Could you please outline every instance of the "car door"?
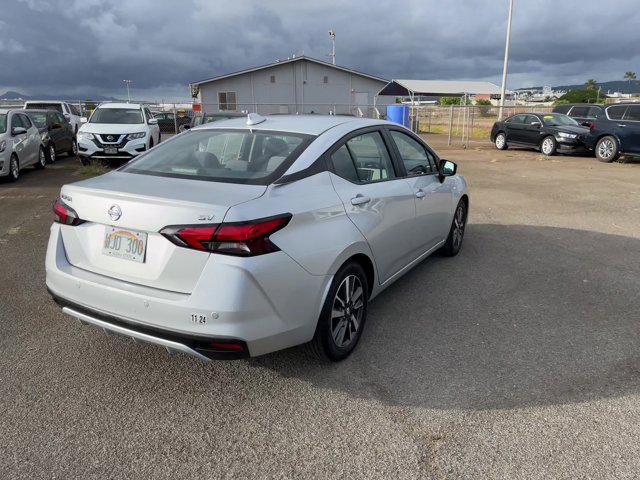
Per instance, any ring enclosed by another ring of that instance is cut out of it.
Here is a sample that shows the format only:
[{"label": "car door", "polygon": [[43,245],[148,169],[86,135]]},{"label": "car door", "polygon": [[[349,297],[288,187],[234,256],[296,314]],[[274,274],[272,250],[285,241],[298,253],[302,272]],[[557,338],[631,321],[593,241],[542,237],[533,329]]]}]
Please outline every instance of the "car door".
[{"label": "car door", "polygon": [[534,146],[538,146],[540,142],[542,124],[542,120],[535,115],[528,114],[525,115],[524,124],[522,131],[522,142],[528,145]]},{"label": "car door", "polygon": [[394,147],[394,152],[403,164],[406,175],[405,179],[414,194],[414,200],[416,207],[416,216],[412,238],[414,250],[414,258],[431,249],[446,239],[452,216],[452,193],[449,182],[442,182],[440,176],[435,155],[419,140],[408,133],[397,129],[390,129],[388,132]]},{"label": "car door", "polygon": [[9,127],[11,134],[13,145],[13,150],[18,157],[20,163],[20,167],[27,166],[31,163],[30,153],[28,149],[28,132],[14,134],[14,128],[26,128],[22,121],[21,115],[17,113],[13,113],[9,120]]},{"label": "car door", "polygon": [[41,137],[40,133],[38,129],[31,121],[27,115],[21,113],[22,121],[27,129],[28,144],[28,148],[31,160],[33,164],[37,163],[39,160],[39,153],[41,145]]},{"label": "car door", "polygon": [[64,118],[60,113],[53,111],[49,111],[47,117],[49,132],[49,136],[51,140],[55,144],[56,153],[66,150],[66,145],[64,145],[63,132],[63,126],[59,118]]},{"label": "car door", "polygon": [[520,143],[524,142],[524,128],[525,114],[520,114],[514,116],[510,118],[505,122],[505,126],[507,141],[515,142]]},{"label": "car door", "polygon": [[623,121],[618,123],[618,135],[621,141],[624,153],[636,154],[640,154],[640,105],[630,105],[626,111],[623,118]]},{"label": "car door", "polygon": [[405,179],[398,176],[387,145],[379,127],[357,131],[340,141],[329,150],[328,156],[334,187],[344,206],[346,213],[366,239],[373,253],[381,284],[386,281],[410,262],[412,258],[415,211],[414,193]]}]

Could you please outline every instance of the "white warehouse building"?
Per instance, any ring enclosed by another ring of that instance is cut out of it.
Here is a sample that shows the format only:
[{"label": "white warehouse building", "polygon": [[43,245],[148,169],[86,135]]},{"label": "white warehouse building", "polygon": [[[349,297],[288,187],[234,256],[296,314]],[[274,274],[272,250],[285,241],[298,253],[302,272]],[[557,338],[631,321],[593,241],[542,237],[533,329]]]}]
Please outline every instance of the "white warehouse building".
[{"label": "white warehouse building", "polygon": [[394,96],[379,96],[378,92],[389,82],[385,79],[305,56],[300,56],[212,78],[190,84],[191,94],[201,106],[203,112],[214,113],[227,111],[234,112],[256,112],[262,114],[280,113],[285,114],[307,113],[330,114],[350,114],[358,116],[369,116],[386,115],[386,105],[396,102]]}]

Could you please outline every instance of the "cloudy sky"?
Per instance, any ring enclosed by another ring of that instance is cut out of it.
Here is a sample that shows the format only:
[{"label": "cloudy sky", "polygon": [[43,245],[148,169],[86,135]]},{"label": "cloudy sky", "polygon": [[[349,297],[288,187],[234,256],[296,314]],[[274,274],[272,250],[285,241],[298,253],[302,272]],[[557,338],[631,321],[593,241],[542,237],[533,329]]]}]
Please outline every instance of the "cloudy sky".
[{"label": "cloudy sky", "polygon": [[[187,83],[300,53],[326,60],[331,45],[326,31],[333,27],[337,32],[337,63],[386,78],[479,79],[500,83],[508,0],[321,0],[220,1],[216,0],[2,0],[0,19],[0,92],[11,89],[29,94],[104,95],[123,96],[123,79],[133,80],[133,96],[142,99],[188,99]],[[621,79],[626,70],[640,71],[640,6],[638,0],[515,0],[508,88],[545,84],[581,83],[590,77],[601,81]]]}]

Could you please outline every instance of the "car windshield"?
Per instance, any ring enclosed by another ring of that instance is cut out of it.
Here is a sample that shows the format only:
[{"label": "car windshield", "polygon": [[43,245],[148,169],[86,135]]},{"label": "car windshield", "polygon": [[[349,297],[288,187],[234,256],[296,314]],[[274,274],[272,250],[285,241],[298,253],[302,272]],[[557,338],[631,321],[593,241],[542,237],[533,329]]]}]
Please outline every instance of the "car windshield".
[{"label": "car windshield", "polygon": [[121,108],[97,108],[94,112],[90,119],[90,123],[117,124],[139,124],[143,123],[142,112],[140,109]]},{"label": "car windshield", "polygon": [[579,123],[572,118],[566,115],[562,114],[555,114],[546,114],[542,116],[544,121],[545,125],[550,126],[579,126]]},{"label": "car windshield", "polygon": [[5,133],[7,129],[7,115],[5,114],[0,114],[0,133]]},{"label": "car windshield", "polygon": [[42,128],[46,127],[47,123],[47,117],[46,113],[42,112],[33,112],[35,113],[30,113],[29,116],[32,121],[36,126],[38,128]]},{"label": "car windshield", "polygon": [[126,172],[171,177],[237,183],[245,183],[265,185],[278,178],[306,147],[314,137],[307,135],[284,132],[237,130],[221,130],[210,130],[191,131],[161,144],[152,150],[126,165],[120,170]]}]

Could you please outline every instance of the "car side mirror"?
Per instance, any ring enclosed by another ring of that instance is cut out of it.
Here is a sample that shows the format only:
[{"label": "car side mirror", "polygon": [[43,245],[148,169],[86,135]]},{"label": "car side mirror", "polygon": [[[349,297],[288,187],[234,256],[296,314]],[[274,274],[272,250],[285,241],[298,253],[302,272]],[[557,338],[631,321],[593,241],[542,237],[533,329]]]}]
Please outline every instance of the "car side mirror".
[{"label": "car side mirror", "polygon": [[440,173],[441,177],[443,177],[452,176],[456,174],[457,170],[457,164],[451,161],[442,159],[440,163]]},{"label": "car side mirror", "polygon": [[151,118],[148,120],[148,124],[151,125],[156,125],[158,124],[158,120],[155,118]]},{"label": "car side mirror", "polygon": [[535,122],[531,122],[531,124],[533,127],[540,128],[542,126],[541,122],[533,121]]},{"label": "car side mirror", "polygon": [[14,127],[11,132],[13,136],[27,133],[27,129],[23,127]]},{"label": "car side mirror", "polygon": [[70,120],[71,116],[70,114],[66,113],[64,115],[65,119]]}]

